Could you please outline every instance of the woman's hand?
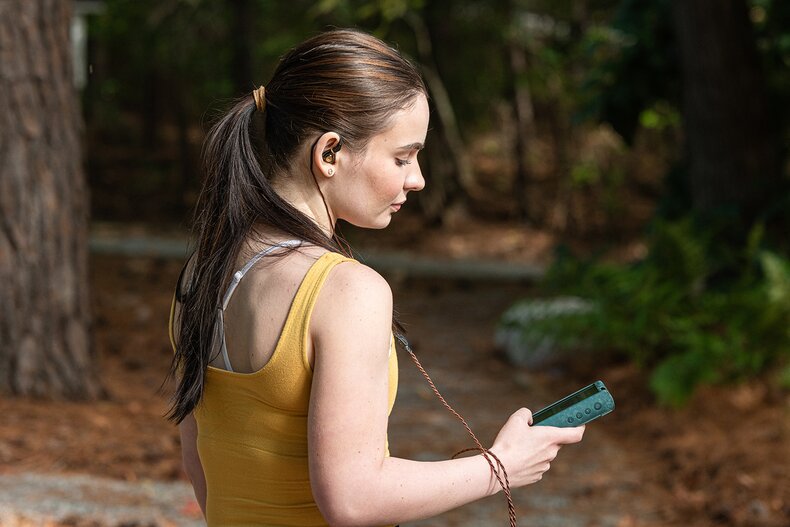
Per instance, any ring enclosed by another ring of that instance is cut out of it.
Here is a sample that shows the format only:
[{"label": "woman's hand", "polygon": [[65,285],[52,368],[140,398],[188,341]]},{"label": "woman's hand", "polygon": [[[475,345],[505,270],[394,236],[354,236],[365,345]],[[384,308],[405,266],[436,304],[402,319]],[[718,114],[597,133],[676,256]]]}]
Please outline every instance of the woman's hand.
[{"label": "woman's hand", "polygon": [[522,408],[511,415],[498,434],[490,450],[499,458],[506,470],[511,487],[518,487],[537,482],[550,467],[550,463],[556,458],[558,452],[562,445],[576,443],[582,439],[586,427],[563,428],[544,426],[531,426],[532,414],[528,408]]}]

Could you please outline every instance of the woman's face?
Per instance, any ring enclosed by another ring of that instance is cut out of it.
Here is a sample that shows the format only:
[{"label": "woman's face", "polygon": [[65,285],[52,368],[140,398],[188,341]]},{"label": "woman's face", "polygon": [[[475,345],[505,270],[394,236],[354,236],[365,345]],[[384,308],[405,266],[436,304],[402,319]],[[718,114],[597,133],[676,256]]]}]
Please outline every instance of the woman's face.
[{"label": "woman's face", "polygon": [[351,155],[347,163],[338,166],[333,187],[331,207],[337,219],[343,219],[356,226],[368,228],[384,228],[390,223],[391,217],[406,201],[408,192],[421,190],[425,184],[417,159],[417,154],[423,147],[427,132],[429,117],[429,109],[426,97],[420,93],[412,106],[396,113],[393,118],[391,127],[371,139],[366,150],[357,157]]}]

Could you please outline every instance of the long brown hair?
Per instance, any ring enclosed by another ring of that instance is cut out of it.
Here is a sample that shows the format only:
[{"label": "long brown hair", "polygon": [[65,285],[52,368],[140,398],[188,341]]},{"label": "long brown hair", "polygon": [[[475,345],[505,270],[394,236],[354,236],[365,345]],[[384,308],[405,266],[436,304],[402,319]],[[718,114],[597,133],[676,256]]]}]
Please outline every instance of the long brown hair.
[{"label": "long brown hair", "polygon": [[[265,89],[265,110],[257,113],[253,94],[242,97],[216,122],[207,135],[203,151],[204,183],[196,207],[193,234],[196,244],[189,285],[179,284],[176,295],[181,305],[177,344],[170,372],[178,379],[168,418],[178,423],[191,413],[202,398],[206,371],[212,358],[214,325],[223,290],[230,278],[236,258],[255,224],[261,223],[282,231],[288,236],[337,252],[344,252],[337,238],[327,234],[311,219],[284,200],[272,189],[273,178],[287,177],[295,163],[308,161],[295,159],[300,147],[323,132],[333,131],[341,136],[344,147],[353,152],[363,152],[372,137],[388,128],[394,113],[410,106],[419,94],[428,94],[422,79],[414,66],[395,50],[377,38],[357,30],[332,30],[313,37],[294,48],[283,57]],[[262,139],[254,147],[249,127],[258,116],[262,116]]]}]

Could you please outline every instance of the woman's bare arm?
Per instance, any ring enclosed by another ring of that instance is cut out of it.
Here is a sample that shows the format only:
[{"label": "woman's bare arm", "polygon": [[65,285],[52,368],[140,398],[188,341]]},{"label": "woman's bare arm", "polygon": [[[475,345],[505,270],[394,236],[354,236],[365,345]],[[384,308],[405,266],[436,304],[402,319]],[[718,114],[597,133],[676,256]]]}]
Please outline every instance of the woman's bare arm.
[{"label": "woman's bare arm", "polygon": [[206,499],[206,486],[205,477],[199,457],[197,447],[197,424],[193,415],[189,414],[179,425],[181,441],[183,467],[192,484],[197,501],[205,517]]},{"label": "woman's bare arm", "polygon": [[[343,264],[333,270],[319,297],[311,325],[314,348],[314,372],[308,428],[311,483],[315,499],[329,524],[356,525],[375,525],[399,523],[433,516],[497,492],[498,486],[486,461],[480,455],[461,459],[433,462],[420,462],[386,456],[388,367],[391,332],[392,298],[389,286],[377,273],[361,265]],[[562,444],[580,440],[584,429],[561,429],[529,426],[530,413],[523,410],[513,415],[500,433],[492,449],[506,466],[512,487],[517,487],[539,480]]]}]

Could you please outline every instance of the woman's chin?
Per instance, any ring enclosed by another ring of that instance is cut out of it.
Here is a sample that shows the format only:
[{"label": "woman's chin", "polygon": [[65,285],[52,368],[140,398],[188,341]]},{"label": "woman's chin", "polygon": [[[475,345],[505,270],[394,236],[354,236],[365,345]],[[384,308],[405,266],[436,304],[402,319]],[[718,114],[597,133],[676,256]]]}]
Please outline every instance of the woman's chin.
[{"label": "woman's chin", "polygon": [[375,230],[380,230],[385,228],[389,226],[391,222],[392,218],[391,212],[374,219],[359,220],[355,221],[348,220],[348,223],[360,228]]}]

